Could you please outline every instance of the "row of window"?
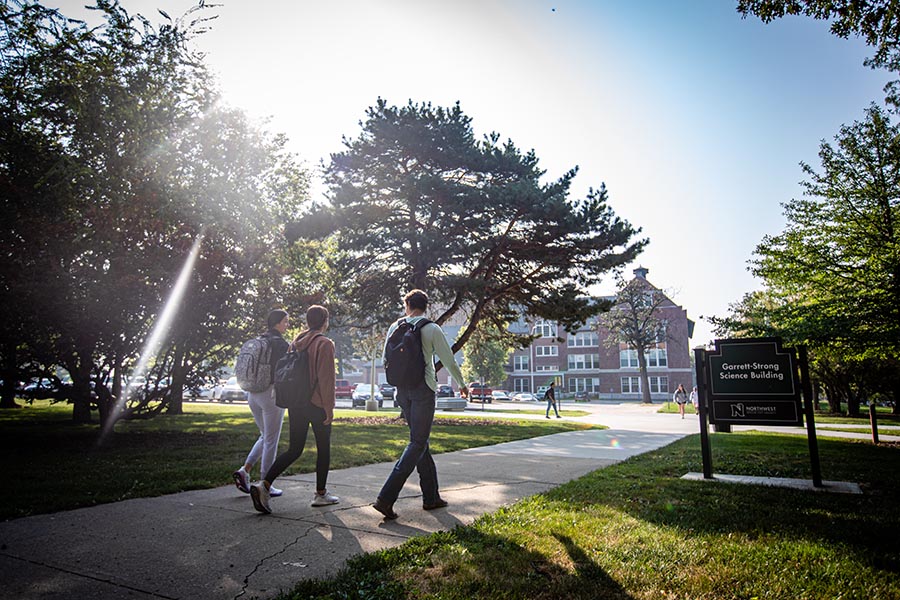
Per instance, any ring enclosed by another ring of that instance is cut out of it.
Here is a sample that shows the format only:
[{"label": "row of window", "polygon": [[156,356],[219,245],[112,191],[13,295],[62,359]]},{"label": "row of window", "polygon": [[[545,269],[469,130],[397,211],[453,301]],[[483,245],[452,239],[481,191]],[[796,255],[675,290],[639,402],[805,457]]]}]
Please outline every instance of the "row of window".
[{"label": "row of window", "polygon": [[[600,368],[599,354],[571,354],[567,356],[569,370],[587,370]],[[661,367],[667,367],[667,354],[665,348],[656,348],[648,351],[645,355],[647,366],[652,368]],[[621,350],[620,355],[620,368],[639,368],[637,350]],[[513,360],[513,371],[529,371],[529,355],[514,355]],[[535,354],[540,357],[551,356],[558,356],[558,349],[554,346],[537,346]],[[557,371],[557,365],[538,365],[536,371]]]},{"label": "row of window", "polygon": [[[581,392],[600,393],[600,378],[582,377],[568,377],[567,382],[568,391],[572,393]],[[620,382],[620,394],[641,394],[640,377],[621,377]],[[649,376],[650,393],[667,393],[669,389],[668,376]],[[530,392],[530,380],[526,378],[513,378],[513,392]]]}]

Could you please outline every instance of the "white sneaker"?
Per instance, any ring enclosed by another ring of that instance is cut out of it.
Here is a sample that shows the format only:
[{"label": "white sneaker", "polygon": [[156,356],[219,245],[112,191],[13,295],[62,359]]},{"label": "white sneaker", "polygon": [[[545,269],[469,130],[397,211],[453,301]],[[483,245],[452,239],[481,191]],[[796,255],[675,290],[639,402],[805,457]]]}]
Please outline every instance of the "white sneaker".
[{"label": "white sneaker", "polygon": [[270,495],[269,491],[263,482],[260,482],[250,485],[250,494],[255,509],[260,512],[266,514],[271,514],[271,509],[269,505]]},{"label": "white sneaker", "polygon": [[311,501],[311,506],[325,506],[339,503],[340,499],[336,496],[327,491],[323,494],[316,493],[312,502]]},{"label": "white sneaker", "polygon": [[276,488],[273,486],[269,488],[269,495],[272,497],[278,497],[282,496],[283,492],[283,490]]},{"label": "white sneaker", "polygon": [[244,493],[249,493],[250,480],[249,476],[242,466],[241,468],[233,472],[233,480],[238,490]]}]

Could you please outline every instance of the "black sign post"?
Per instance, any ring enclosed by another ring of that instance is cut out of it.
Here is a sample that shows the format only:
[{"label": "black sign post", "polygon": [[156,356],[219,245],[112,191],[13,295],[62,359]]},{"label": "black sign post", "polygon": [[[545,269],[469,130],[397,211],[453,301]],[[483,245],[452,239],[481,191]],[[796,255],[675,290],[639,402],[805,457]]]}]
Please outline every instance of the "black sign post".
[{"label": "black sign post", "polygon": [[711,454],[706,420],[716,425],[755,425],[802,426],[804,413],[801,398],[805,399],[807,425],[814,486],[822,487],[817,444],[814,428],[812,398],[805,347],[801,347],[799,363],[794,349],[782,347],[781,338],[716,339],[714,351],[695,349],[695,357],[700,405],[701,441],[703,447],[704,479],[712,478]]}]

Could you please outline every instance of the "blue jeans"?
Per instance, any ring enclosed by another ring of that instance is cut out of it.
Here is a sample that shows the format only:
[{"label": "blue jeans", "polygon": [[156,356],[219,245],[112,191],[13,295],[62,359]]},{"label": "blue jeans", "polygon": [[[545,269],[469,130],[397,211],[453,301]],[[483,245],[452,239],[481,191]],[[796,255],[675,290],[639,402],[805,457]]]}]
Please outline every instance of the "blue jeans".
[{"label": "blue jeans", "polygon": [[547,407],[545,416],[549,417],[550,408],[552,407],[557,417],[560,417],[555,401],[548,398],[547,401]]},{"label": "blue jeans", "polygon": [[403,411],[409,427],[409,442],[378,495],[382,502],[392,505],[397,499],[405,483],[415,468],[418,472],[424,504],[433,504],[439,499],[437,473],[435,464],[429,450],[429,439],[435,411],[435,393],[425,382],[414,388],[406,388],[398,387],[396,391],[396,401]]}]

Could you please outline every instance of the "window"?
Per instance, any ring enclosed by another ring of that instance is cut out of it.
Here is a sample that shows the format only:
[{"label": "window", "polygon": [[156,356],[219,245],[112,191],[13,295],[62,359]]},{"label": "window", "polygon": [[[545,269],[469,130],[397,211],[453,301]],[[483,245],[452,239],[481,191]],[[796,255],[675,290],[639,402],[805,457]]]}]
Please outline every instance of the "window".
[{"label": "window", "polygon": [[516,392],[529,392],[529,380],[524,378],[513,378],[513,390]]},{"label": "window", "polygon": [[535,335],[539,335],[544,338],[551,337],[556,337],[557,334],[556,325],[552,323],[546,322],[539,322],[535,324],[533,331]]},{"label": "window", "polygon": [[568,370],[599,369],[599,354],[575,354],[568,356]]},{"label": "window", "polygon": [[535,370],[538,371],[550,371],[555,372],[559,370],[558,365],[554,364],[549,364],[551,365],[537,365]]},{"label": "window", "polygon": [[636,394],[640,393],[640,381],[639,377],[621,377],[621,390],[623,394]]},{"label": "window", "polygon": [[626,349],[624,350],[620,350],[620,368],[636,368],[640,365],[638,363],[637,350]]},{"label": "window", "polygon": [[648,367],[667,367],[667,349],[663,346],[648,350],[646,357]]},{"label": "window", "polygon": [[578,332],[573,335],[570,335],[567,339],[567,346],[571,348],[576,347],[584,347],[599,346],[599,338],[597,333],[592,331],[584,331],[582,332]]},{"label": "window", "polygon": [[599,392],[600,382],[599,378],[568,378],[568,391],[572,393],[585,391],[586,392]]},{"label": "window", "polygon": [[546,345],[544,346],[535,346],[535,355],[539,357],[544,356],[558,356],[558,346],[553,346]]},{"label": "window", "polygon": [[529,371],[529,357],[526,355],[513,355],[513,371]]},{"label": "window", "polygon": [[649,379],[650,393],[668,393],[668,376],[650,376]]}]

